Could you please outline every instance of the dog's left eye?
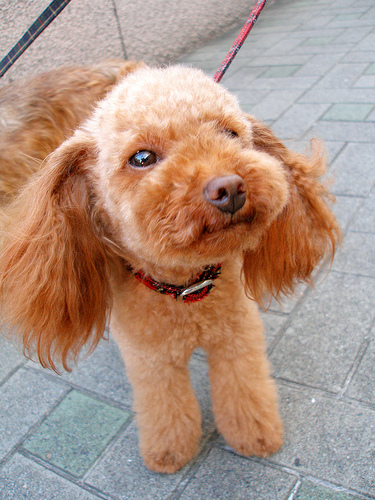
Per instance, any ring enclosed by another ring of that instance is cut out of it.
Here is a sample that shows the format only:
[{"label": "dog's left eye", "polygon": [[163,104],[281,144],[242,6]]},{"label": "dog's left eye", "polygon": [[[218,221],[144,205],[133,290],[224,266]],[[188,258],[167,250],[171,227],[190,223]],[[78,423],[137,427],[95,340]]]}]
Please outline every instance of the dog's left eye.
[{"label": "dog's left eye", "polygon": [[159,158],[157,156],[154,152],[146,150],[142,150],[137,152],[129,159],[130,166],[131,165],[136,168],[144,168],[149,166],[157,162]]}]

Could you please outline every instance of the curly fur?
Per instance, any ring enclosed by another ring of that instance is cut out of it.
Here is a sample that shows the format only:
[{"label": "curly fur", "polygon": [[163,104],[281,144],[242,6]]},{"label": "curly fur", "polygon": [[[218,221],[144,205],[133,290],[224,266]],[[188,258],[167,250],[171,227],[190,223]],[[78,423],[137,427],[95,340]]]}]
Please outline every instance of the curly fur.
[{"label": "curly fur", "polygon": [[11,198],[24,184],[33,172],[37,171],[45,157],[53,151],[65,140],[72,135],[74,131],[91,113],[96,102],[103,98],[113,85],[128,73],[134,70],[140,65],[130,61],[110,60],[89,68],[79,67],[60,68],[37,76],[31,79],[21,80],[0,89],[0,202],[3,203]]},{"label": "curly fur", "polygon": [[[67,370],[85,344],[93,349],[104,333],[107,318],[123,356],[128,376],[134,388],[134,403],[140,434],[140,449],[146,465],[155,471],[175,472],[196,454],[201,431],[200,410],[189,381],[188,360],[198,345],[207,351],[214,414],[218,428],[232,448],[245,455],[267,456],[282,445],[282,424],[278,414],[276,393],[265,354],[263,329],[255,301],[248,300],[246,293],[261,304],[265,297],[292,293],[296,283],[311,280],[311,273],[323,258],[333,255],[341,233],[328,204],[330,195],[318,178],[325,172],[324,160],[318,151],[310,158],[291,152],[262,124],[242,112],[233,96],[197,70],[175,67],[164,69],[139,69],[122,80],[97,107],[92,117],[48,157],[40,171],[31,178],[26,187],[7,208],[0,268],[0,288],[5,322],[22,336],[26,353],[36,354],[43,366],[55,368],[60,361]],[[158,281],[179,285],[188,284],[206,265],[222,262],[222,273],[213,290],[204,300],[188,305],[152,291],[137,281],[128,269],[140,270]],[[232,214],[219,209],[203,194],[211,180],[236,175],[247,188],[243,206]],[[128,160],[139,150],[153,150],[160,160],[146,168],[135,168]]]}]

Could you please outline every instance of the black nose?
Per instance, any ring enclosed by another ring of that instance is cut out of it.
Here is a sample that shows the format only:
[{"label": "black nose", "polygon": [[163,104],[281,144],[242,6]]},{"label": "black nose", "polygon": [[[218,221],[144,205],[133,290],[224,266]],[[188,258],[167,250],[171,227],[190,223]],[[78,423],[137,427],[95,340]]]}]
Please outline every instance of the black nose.
[{"label": "black nose", "polygon": [[238,175],[228,175],[226,176],[216,177],[207,184],[204,190],[204,195],[208,202],[216,207],[223,212],[227,212],[233,214],[243,207],[246,199],[246,186],[244,180]]}]

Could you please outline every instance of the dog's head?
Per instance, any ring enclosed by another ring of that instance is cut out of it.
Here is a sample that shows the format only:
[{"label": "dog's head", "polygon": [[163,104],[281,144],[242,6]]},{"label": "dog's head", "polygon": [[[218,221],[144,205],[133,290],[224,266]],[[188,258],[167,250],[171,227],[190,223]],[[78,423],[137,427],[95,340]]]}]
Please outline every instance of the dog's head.
[{"label": "dog's head", "polygon": [[71,352],[75,357],[83,344],[91,338],[94,344],[101,338],[110,301],[108,278],[114,253],[120,253],[135,269],[176,268],[195,271],[207,265],[223,261],[235,255],[242,255],[247,292],[260,303],[265,294],[291,293],[297,280],[309,280],[314,268],[327,253],[333,254],[340,233],[336,221],[326,203],[328,193],[318,178],[324,171],[324,163],[318,154],[310,160],[288,150],[272,134],[268,128],[243,113],[232,95],[197,70],[179,67],[165,69],[141,69],[123,80],[99,106],[89,121],[49,157],[44,167],[13,205],[9,233],[2,258],[2,288],[12,324],[24,331],[24,342],[27,348],[35,342],[43,364],[53,366],[54,351],[65,363]]},{"label": "dog's head", "polygon": [[146,262],[167,268],[176,266],[194,268],[226,259],[231,253],[256,248],[263,232],[283,209],[289,197],[288,173],[279,160],[255,148],[251,122],[241,111],[235,98],[224,89],[198,71],[179,67],[173,67],[165,70],[143,70],[127,78],[101,105],[90,122],[86,124],[86,130],[97,151],[97,161],[93,168],[101,198],[105,201],[105,211],[116,228],[117,241],[139,266]]}]

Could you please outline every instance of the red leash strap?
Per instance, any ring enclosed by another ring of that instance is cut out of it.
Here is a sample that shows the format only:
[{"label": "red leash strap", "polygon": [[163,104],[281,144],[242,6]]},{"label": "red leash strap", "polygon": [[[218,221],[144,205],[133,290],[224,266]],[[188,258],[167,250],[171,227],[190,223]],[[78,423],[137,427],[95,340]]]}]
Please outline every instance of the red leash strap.
[{"label": "red leash strap", "polygon": [[213,78],[216,83],[220,82],[224,74],[230,65],[243,44],[252,28],[256,22],[261,12],[265,5],[267,0],[258,0],[255,6],[246,22],[238,36],[220,66]]}]

